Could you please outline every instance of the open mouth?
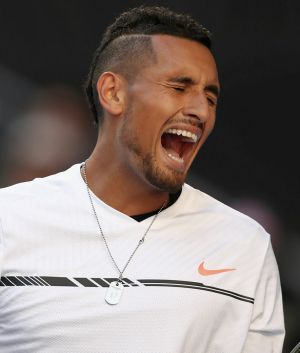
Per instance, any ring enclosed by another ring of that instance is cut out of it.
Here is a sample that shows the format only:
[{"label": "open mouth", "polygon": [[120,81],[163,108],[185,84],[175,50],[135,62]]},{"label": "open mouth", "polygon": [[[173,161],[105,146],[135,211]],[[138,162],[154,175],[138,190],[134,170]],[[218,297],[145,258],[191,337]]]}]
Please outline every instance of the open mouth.
[{"label": "open mouth", "polygon": [[194,150],[194,148],[199,140],[201,132],[200,130],[194,132],[184,129],[170,128],[163,133],[161,138],[161,142],[162,146],[169,157],[170,158],[180,164],[186,164],[189,158]]}]

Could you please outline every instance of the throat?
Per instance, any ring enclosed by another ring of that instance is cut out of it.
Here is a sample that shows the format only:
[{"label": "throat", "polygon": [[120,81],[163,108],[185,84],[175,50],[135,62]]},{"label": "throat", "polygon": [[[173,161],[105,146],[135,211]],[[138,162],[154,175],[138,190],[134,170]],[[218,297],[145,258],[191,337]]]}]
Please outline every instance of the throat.
[{"label": "throat", "polygon": [[[90,189],[96,197],[109,206],[122,213],[129,216],[146,213],[160,208],[165,201],[168,200],[168,192],[158,189],[146,182],[142,178],[138,177],[129,170],[124,168],[120,168],[120,164],[111,163],[106,166],[104,166],[100,169],[97,163],[97,161],[90,158],[87,162],[87,176]],[[104,169],[106,173],[102,173]]]}]

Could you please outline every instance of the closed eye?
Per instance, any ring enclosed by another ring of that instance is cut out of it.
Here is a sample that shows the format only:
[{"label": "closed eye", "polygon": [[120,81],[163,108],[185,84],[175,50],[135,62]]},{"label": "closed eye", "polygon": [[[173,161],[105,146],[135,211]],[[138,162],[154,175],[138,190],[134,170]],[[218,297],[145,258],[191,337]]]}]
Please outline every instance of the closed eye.
[{"label": "closed eye", "polygon": [[216,99],[211,97],[207,96],[207,99],[210,105],[214,107],[218,104],[217,103]]},{"label": "closed eye", "polygon": [[177,91],[181,92],[185,91],[185,87],[175,86],[172,87],[172,88]]}]

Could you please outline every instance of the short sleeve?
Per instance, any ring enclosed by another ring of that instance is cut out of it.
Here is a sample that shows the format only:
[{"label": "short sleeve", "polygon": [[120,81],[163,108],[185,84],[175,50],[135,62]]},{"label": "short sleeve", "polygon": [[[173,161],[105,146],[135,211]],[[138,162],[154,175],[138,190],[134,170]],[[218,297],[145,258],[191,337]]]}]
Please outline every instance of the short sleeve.
[{"label": "short sleeve", "polygon": [[285,332],[284,323],[281,288],[278,268],[271,244],[270,240],[265,256],[258,283],[256,288],[255,299],[250,326],[243,353],[255,353],[259,352],[270,353],[281,353],[282,349]]}]

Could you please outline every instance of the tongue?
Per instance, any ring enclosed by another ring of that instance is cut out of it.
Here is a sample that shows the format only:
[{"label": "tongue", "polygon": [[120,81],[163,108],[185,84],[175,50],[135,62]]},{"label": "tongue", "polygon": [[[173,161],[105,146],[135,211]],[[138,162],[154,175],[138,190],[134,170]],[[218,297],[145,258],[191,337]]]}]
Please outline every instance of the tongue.
[{"label": "tongue", "polygon": [[168,153],[178,158],[181,158],[182,146],[182,137],[177,135],[171,134],[166,133],[162,135],[162,145]]}]

